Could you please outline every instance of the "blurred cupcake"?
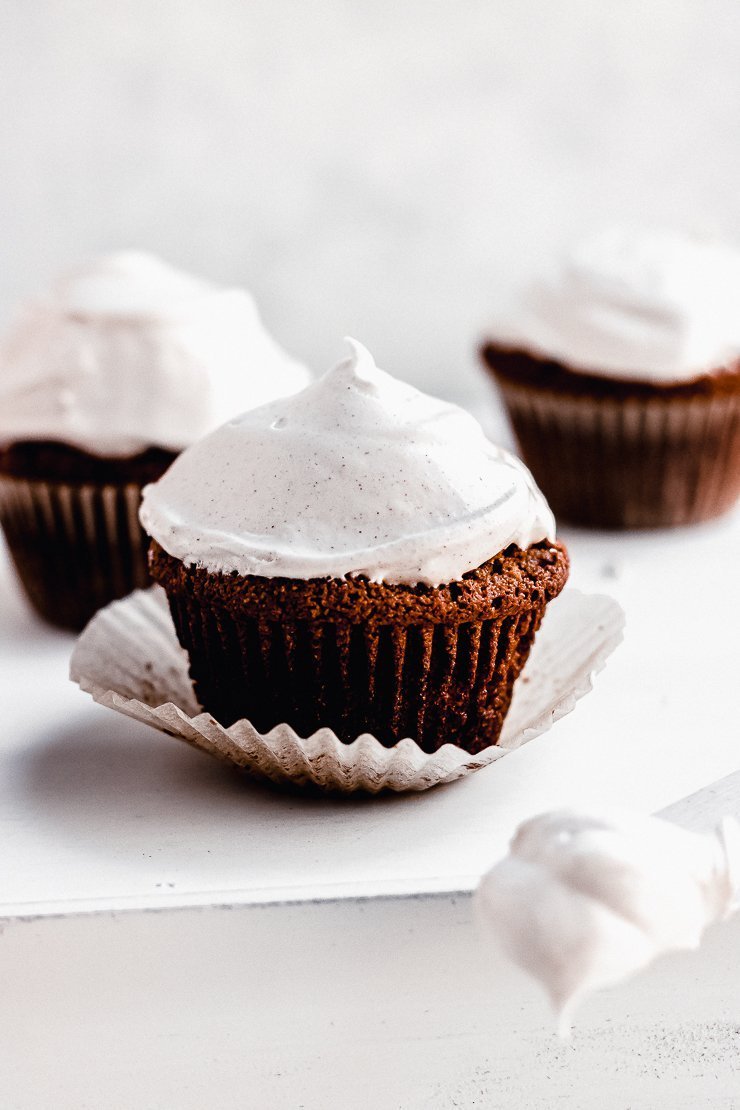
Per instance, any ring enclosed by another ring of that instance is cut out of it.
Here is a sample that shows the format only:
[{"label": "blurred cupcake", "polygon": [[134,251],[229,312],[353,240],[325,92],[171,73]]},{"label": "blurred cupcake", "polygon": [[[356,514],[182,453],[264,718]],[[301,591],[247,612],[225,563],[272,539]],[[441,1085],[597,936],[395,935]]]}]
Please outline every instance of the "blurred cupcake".
[{"label": "blurred cupcake", "polygon": [[576,523],[609,528],[631,528],[680,525],[712,518],[730,509],[740,494],[740,254],[726,247],[666,233],[640,236],[615,229],[581,246],[553,275],[534,284],[526,292],[516,323],[500,325],[481,351],[502,392],[523,456],[558,517]]},{"label": "blurred cupcake", "polygon": [[276,401],[231,421],[184,452],[162,479],[145,489],[140,519],[153,539],[150,556],[151,575],[165,588],[180,642],[187,650],[199,702],[224,726],[244,717],[261,733],[285,721],[304,737],[327,725],[346,744],[367,731],[388,747],[408,736],[430,753],[448,741],[474,753],[497,741],[514,686],[548,602],[562,590],[568,571],[567,552],[555,541],[554,519],[524,465],[486,439],[476,420],[458,408],[429,397],[379,370],[366,350],[351,340],[352,356],[294,397]]},{"label": "blurred cupcake", "polygon": [[28,307],[0,349],[0,516],[13,560],[31,602],[44,618],[62,627],[81,628],[100,605],[147,584],[146,541],[137,517],[142,485],[159,477],[182,449],[235,413],[303,387],[309,378],[306,370],[281,350],[264,330],[251,296],[244,290],[220,288],[176,270],[146,253],[123,252],[109,255],[67,276],[48,296]]}]

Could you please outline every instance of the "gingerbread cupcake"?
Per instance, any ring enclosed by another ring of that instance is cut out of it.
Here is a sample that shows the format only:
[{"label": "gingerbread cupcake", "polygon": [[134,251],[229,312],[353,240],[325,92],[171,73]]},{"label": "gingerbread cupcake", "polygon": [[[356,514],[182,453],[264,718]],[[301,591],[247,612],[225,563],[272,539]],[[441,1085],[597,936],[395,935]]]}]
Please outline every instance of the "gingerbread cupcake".
[{"label": "gingerbread cupcake", "polygon": [[610,528],[636,528],[688,524],[718,516],[732,507],[740,494],[740,254],[724,246],[665,233],[645,235],[612,230],[578,248],[554,273],[531,284],[511,320],[500,322],[481,350],[484,361],[499,386],[523,456],[558,517],[574,523]]},{"label": "gingerbread cupcake", "polygon": [[246,718],[262,733],[286,721],[303,737],[327,726],[346,744],[368,731],[388,747],[409,736],[428,753],[449,742],[475,753],[497,741],[512,693],[548,603],[562,590],[568,574],[567,552],[556,542],[553,515],[523,464],[487,440],[476,420],[458,408],[429,397],[379,370],[366,350],[351,340],[352,356],[297,395],[274,402],[231,421],[184,452],[162,478],[145,489],[140,519],[151,537],[151,574],[165,589],[180,642],[189,654],[191,674],[199,701],[223,726]]},{"label": "gingerbread cupcake", "polygon": [[160,476],[181,450],[233,414],[304,386],[309,373],[276,345],[263,328],[251,296],[243,290],[221,288],[187,275],[142,252],[123,252],[107,256],[67,276],[47,297],[28,307],[0,349],[0,518],[18,574],[35,609],[52,624],[79,629],[101,605],[148,583],[145,537],[137,517],[142,486]]}]

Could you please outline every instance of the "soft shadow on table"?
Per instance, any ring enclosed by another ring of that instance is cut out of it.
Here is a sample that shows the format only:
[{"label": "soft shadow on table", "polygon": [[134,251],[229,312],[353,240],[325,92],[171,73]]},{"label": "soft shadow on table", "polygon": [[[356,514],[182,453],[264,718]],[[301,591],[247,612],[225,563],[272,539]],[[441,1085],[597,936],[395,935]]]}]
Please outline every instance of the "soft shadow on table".
[{"label": "soft shadow on table", "polygon": [[78,727],[68,724],[18,756],[13,775],[19,789],[24,791],[36,822],[55,835],[64,835],[101,853],[118,851],[123,842],[135,846],[157,844],[162,835],[183,836],[183,848],[202,832],[203,842],[253,829],[256,815],[267,827],[291,821],[297,830],[319,814],[338,831],[358,822],[360,827],[386,820],[396,827],[429,805],[439,806],[444,796],[460,787],[457,783],[421,794],[333,795],[284,791],[252,780],[247,775],[140,724],[101,710],[99,722],[82,721]]},{"label": "soft shadow on table", "polygon": [[55,650],[61,644],[67,642],[71,648],[75,634],[54,628],[43,621],[36,614],[17,588],[12,588],[8,576],[0,576],[0,648],[3,644],[12,645],[21,644],[26,648]]}]

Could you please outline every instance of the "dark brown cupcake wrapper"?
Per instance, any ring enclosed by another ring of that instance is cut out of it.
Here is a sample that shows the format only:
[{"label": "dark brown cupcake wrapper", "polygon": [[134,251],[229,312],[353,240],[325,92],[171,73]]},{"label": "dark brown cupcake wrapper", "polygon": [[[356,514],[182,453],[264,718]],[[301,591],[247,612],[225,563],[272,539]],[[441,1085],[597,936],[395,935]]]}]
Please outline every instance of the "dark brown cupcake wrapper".
[{"label": "dark brown cupcake wrapper", "polygon": [[55,625],[76,630],[81,629],[98,609],[113,600],[150,584],[146,555],[148,541],[139,524],[138,515],[142,487],[136,483],[95,485],[55,483],[0,475],[0,519],[16,569],[30,601],[41,616]]},{"label": "dark brown cupcake wrapper", "polygon": [[650,395],[619,397],[564,394],[530,384],[520,385],[496,375],[524,459],[545,494],[557,518],[574,523],[610,528],[638,528],[682,525],[710,519],[730,510],[740,494],[740,394],[728,392],[688,394],[668,388]]},{"label": "dark brown cupcake wrapper", "polygon": [[388,747],[410,738],[428,753],[448,742],[474,753],[497,742],[511,698],[513,684],[527,657],[547,603],[561,592],[568,575],[568,557],[563,545],[545,540],[522,550],[513,545],[455,581],[435,587],[419,584],[372,583],[361,577],[303,580],[219,573],[182,562],[151,541],[149,571],[166,591],[177,636],[190,657],[190,670],[199,702],[225,727],[245,718],[261,733],[285,722],[303,737],[327,727],[345,744],[366,732]]},{"label": "dark brown cupcake wrapper", "polygon": [[245,717],[261,732],[287,721],[299,735],[308,736],[320,727],[330,727],[345,744],[368,731],[387,747],[408,736],[424,750],[431,753],[447,742],[475,753],[497,741],[511,700],[514,682],[525,662],[545,608],[544,601],[511,617],[455,625],[373,626],[315,620],[288,622],[240,619],[221,609],[211,609],[188,594],[169,594],[170,608],[179,640],[190,656],[190,670],[199,702],[224,726]]}]

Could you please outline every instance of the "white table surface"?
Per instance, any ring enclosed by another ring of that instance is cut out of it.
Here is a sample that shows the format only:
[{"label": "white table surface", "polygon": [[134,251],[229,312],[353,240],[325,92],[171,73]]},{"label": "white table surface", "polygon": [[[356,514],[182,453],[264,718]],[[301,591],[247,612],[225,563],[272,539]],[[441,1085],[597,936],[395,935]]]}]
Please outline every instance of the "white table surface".
[{"label": "white table surface", "polygon": [[[20,918],[4,923],[0,937],[0,1105],[17,1110],[264,1110],[449,1110],[454,1107],[591,1110],[737,1110],[740,1073],[738,1058],[740,915],[710,930],[699,951],[674,953],[619,987],[597,993],[578,1009],[573,1040],[564,1043],[554,1035],[554,1018],[541,988],[508,962],[478,927],[470,896],[448,895],[222,906]],[[663,816],[697,831],[712,828],[726,813],[740,814],[740,774],[735,774],[663,811]]]},{"label": "white table surface", "polygon": [[66,676],[73,637],[51,631],[31,616],[20,596],[4,552],[0,552],[0,829],[1,917],[117,909],[232,904],[469,890],[500,852],[520,819],[553,806],[618,804],[653,812],[740,768],[738,666],[740,513],[713,524],[683,530],[621,536],[562,530],[572,555],[572,585],[616,596],[627,612],[626,637],[577,709],[546,734],[466,780],[420,795],[333,799],[288,796],[254,784],[174,740],[93,704]]}]

